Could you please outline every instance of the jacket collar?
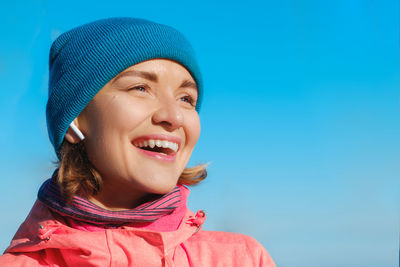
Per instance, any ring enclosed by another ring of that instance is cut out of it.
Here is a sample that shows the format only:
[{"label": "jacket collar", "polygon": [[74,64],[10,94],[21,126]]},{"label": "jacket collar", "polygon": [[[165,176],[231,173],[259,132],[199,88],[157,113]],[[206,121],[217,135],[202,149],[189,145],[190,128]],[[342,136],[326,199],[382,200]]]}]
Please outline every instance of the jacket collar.
[{"label": "jacket collar", "polygon": [[[17,231],[10,245],[5,252],[29,252],[36,251],[48,248],[64,249],[85,248],[84,242],[90,242],[93,246],[93,241],[100,236],[98,232],[87,232],[68,226],[61,215],[53,212],[46,206],[41,201],[37,200],[27,218]],[[195,214],[186,208],[186,212],[177,230],[166,232],[162,232],[134,227],[128,225],[115,229],[109,229],[116,234],[124,234],[128,233],[145,239],[154,244],[162,245],[166,249],[174,248],[200,230],[205,220],[205,216],[204,212],[200,211]]]}]

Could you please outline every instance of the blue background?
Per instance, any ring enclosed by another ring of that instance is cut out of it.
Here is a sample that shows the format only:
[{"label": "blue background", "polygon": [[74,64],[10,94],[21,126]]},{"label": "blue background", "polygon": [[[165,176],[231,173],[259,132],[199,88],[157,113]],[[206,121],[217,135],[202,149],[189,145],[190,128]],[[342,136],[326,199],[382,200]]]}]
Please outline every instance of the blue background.
[{"label": "blue background", "polygon": [[193,210],[204,209],[207,213],[206,229],[238,232],[252,235],[265,246],[279,266],[336,266],[366,267],[371,266],[398,266],[400,176],[399,2],[387,0],[289,1],[119,1],[29,1],[0,4],[0,112],[1,116],[0,147],[1,176],[0,185],[0,250],[4,250],[34,202],[39,186],[53,171],[56,158],[47,137],[45,114],[48,74],[48,52],[52,41],[61,33],[83,23],[111,16],[130,16],[149,19],[175,27],[186,35],[195,48],[205,80],[205,95],[201,112],[202,134],[191,160],[191,165],[210,161],[208,179],[192,190],[189,205]]}]

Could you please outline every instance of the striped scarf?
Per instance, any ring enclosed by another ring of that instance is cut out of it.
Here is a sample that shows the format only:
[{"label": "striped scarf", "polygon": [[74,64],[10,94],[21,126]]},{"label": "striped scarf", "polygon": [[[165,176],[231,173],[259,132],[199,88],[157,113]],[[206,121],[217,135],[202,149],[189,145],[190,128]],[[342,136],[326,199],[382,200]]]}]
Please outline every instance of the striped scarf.
[{"label": "striped scarf", "polygon": [[71,217],[78,220],[94,223],[98,225],[117,226],[125,223],[134,222],[153,222],[165,215],[166,215],[174,211],[179,205],[181,201],[181,195],[180,188],[177,186],[170,192],[155,200],[143,204],[131,210],[115,211],[106,210],[92,203],[84,197],[74,196],[70,205],[66,204],[64,199],[62,196],[58,185],[55,181],[55,179],[50,178],[43,183],[38,192],[38,199],[50,208],[63,215]]}]

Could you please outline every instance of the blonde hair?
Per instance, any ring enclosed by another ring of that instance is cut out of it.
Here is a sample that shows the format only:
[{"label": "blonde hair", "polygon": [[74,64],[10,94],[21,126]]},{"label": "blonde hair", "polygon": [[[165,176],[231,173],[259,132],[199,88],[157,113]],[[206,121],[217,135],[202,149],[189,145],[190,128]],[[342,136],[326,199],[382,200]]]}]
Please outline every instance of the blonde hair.
[{"label": "blonde hair", "polygon": [[[72,144],[65,140],[64,141],[59,151],[60,160],[56,163],[59,169],[58,172],[58,177],[57,181],[60,187],[61,192],[66,199],[67,203],[71,201],[74,195],[79,194],[86,197],[90,197],[100,192],[102,185],[102,177],[89,160],[84,146],[82,141],[76,144]],[[187,185],[189,186],[198,184],[206,178],[207,174],[206,168],[208,164],[201,164],[196,166],[184,169],[178,180],[178,184]]]}]

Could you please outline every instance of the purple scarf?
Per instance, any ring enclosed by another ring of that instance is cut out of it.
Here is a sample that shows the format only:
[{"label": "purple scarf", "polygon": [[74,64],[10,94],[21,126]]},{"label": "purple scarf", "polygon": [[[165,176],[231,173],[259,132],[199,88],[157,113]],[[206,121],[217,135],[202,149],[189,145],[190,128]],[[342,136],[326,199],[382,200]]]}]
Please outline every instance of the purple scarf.
[{"label": "purple scarf", "polygon": [[143,204],[131,210],[117,211],[112,211],[104,209],[92,203],[84,197],[74,195],[70,206],[66,204],[64,199],[62,196],[58,185],[53,177],[45,181],[40,188],[38,194],[38,199],[50,208],[63,215],[71,217],[75,219],[92,223],[104,225],[115,225],[115,226],[131,222],[153,222],[165,215],[166,215],[172,212],[178,207],[181,200],[181,195],[180,188],[177,186],[170,192],[164,195],[162,195],[157,199]]}]

